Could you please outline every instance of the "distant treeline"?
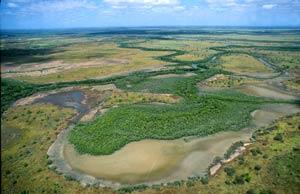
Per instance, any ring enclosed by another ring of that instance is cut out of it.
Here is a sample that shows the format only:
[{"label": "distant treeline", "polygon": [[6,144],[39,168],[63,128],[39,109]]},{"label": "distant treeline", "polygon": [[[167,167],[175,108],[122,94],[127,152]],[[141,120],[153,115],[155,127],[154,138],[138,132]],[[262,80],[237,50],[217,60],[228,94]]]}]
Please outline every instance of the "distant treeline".
[{"label": "distant treeline", "polygon": [[1,38],[9,37],[26,36],[33,36],[37,35],[41,36],[54,35],[74,35],[78,36],[87,35],[165,35],[200,34],[205,35],[213,34],[217,35],[226,34],[237,34],[260,35],[268,35],[291,34],[300,34],[300,28],[294,27],[245,27],[206,27],[189,26],[185,27],[137,27],[133,28],[127,27],[101,28],[82,28],[64,29],[32,30],[1,30]]}]

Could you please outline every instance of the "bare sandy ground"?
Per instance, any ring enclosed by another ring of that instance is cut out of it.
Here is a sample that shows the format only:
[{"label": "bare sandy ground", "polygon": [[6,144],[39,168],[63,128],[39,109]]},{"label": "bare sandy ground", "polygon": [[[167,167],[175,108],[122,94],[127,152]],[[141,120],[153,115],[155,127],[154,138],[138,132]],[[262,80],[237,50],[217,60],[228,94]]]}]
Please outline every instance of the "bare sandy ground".
[{"label": "bare sandy ground", "polygon": [[191,77],[197,74],[193,73],[186,73],[184,74],[169,74],[159,75],[151,77],[151,78],[155,79],[166,78],[181,77]]},{"label": "bare sandy ground", "polygon": [[291,100],[295,100],[299,99],[299,98],[280,89],[272,86],[270,85],[263,84],[261,85],[245,85],[236,88],[237,90],[245,93],[249,95],[251,95],[261,97],[271,98],[276,99]]},{"label": "bare sandy ground", "polygon": [[205,173],[208,166],[215,156],[221,156],[225,153],[227,148],[233,143],[240,140],[246,140],[250,138],[250,134],[249,131],[241,131],[239,132],[225,132],[210,136],[195,139],[187,142],[183,139],[171,140],[144,140],[127,144],[127,145],[120,150],[108,156],[101,156],[81,155],[77,153],[72,145],[67,144],[64,149],[64,155],[65,159],[72,168],[93,176],[125,184],[147,182],[157,183],[185,179],[189,176],[197,175],[201,175]]},{"label": "bare sandy ground", "polygon": [[17,66],[5,66],[1,67],[1,71],[2,77],[8,77],[29,76],[39,76],[46,75],[72,69],[80,68],[99,67],[115,65],[126,64],[128,63],[128,60],[124,59],[102,59],[100,60],[94,60],[85,62],[75,63],[68,63],[61,61],[54,61],[43,63],[36,63],[24,64]]}]

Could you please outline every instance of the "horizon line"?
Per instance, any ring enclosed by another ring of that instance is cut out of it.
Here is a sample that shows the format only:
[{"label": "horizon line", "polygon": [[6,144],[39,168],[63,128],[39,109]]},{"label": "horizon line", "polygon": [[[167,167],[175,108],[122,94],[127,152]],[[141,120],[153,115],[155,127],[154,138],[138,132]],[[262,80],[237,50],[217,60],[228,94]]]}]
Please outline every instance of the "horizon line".
[{"label": "horizon line", "polygon": [[296,29],[300,29],[300,25],[164,25],[150,26],[152,25],[146,26],[138,26],[140,25],[134,26],[136,25],[129,26],[125,26],[119,25],[121,26],[101,26],[95,27],[97,26],[85,27],[63,27],[35,28],[5,28],[1,27],[0,31],[4,31],[21,30],[63,30],[82,29],[94,29],[123,28],[168,28],[184,27],[189,28],[193,27],[204,28],[253,28],[280,29],[286,29],[291,28]]}]

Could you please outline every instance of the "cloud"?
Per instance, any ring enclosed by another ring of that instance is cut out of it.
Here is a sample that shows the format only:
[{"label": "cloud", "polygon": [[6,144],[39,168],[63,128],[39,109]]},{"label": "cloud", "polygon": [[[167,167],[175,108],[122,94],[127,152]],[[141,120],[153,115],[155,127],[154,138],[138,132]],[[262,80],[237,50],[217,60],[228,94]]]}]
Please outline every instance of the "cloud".
[{"label": "cloud", "polygon": [[278,11],[288,11],[290,10],[294,12],[300,9],[300,0],[205,0],[207,6],[210,10],[217,11],[224,11],[228,12],[239,11],[243,11],[247,12],[252,10],[253,11],[263,9],[272,9],[276,7]]},{"label": "cloud", "polygon": [[134,6],[146,8],[151,8],[155,6],[171,6],[178,5],[180,4],[178,0],[104,0],[104,2],[110,5],[114,8],[118,8],[122,7],[126,8],[128,6]]},{"label": "cloud", "polygon": [[94,9],[98,7],[92,2],[85,0],[55,0],[51,1],[42,1],[35,3],[33,3],[27,8],[32,11],[45,12],[54,12],[71,10],[78,9]]},{"label": "cloud", "polygon": [[41,1],[27,0],[4,0],[5,4],[8,9],[17,8],[19,9],[17,11],[24,13],[26,12],[30,13],[37,13],[56,12],[61,12],[70,10],[81,9],[96,9],[97,5],[92,1],[88,0],[45,0]]},{"label": "cloud", "polygon": [[276,4],[266,4],[261,7],[264,9],[271,9],[277,6]]},{"label": "cloud", "polygon": [[9,2],[8,4],[7,2],[7,7],[11,8],[15,8],[19,6],[15,3],[11,2]]},{"label": "cloud", "polygon": [[222,11],[230,9],[240,9],[246,6],[247,4],[247,2],[245,1],[249,1],[249,0],[244,1],[246,2],[240,2],[242,1],[237,2],[236,0],[206,0],[207,3],[209,8],[216,11]]}]

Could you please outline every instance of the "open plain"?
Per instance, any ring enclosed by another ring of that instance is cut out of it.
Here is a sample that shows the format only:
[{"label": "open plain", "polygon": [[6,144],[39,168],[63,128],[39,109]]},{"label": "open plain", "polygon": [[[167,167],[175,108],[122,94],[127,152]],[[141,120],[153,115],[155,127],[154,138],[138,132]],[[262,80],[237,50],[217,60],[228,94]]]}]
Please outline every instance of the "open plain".
[{"label": "open plain", "polygon": [[6,193],[217,193],[230,193],[233,189],[239,193],[300,193],[300,186],[300,135],[299,131],[300,123],[300,33],[299,29],[223,28],[188,29],[162,27],[157,29],[102,29],[98,32],[85,30],[81,32],[67,33],[55,30],[47,33],[23,32],[8,31],[1,34],[1,192]]}]

